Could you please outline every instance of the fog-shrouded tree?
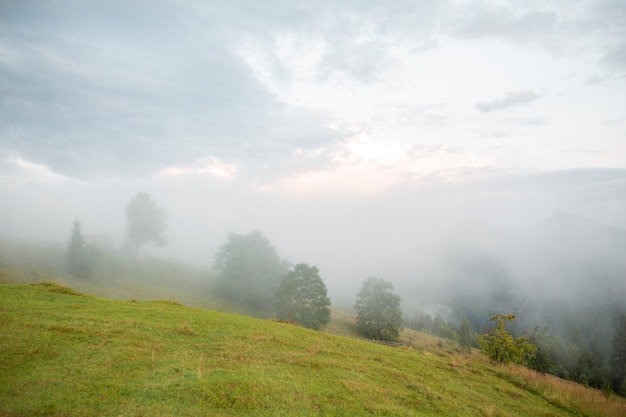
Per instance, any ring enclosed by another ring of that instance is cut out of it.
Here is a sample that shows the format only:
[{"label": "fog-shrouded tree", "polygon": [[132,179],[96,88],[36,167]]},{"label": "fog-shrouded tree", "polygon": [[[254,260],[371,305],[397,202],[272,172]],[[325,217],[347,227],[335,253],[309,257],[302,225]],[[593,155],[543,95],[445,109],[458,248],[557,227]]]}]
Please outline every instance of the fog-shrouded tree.
[{"label": "fog-shrouded tree", "polygon": [[95,250],[86,244],[82,229],[81,223],[78,219],[74,219],[72,228],[66,251],[66,259],[68,270],[71,275],[81,278],[87,278],[92,276],[95,264]]},{"label": "fog-shrouded tree", "polygon": [[617,323],[617,327],[613,339],[612,370],[612,378],[613,390],[621,395],[626,396],[626,315],[621,315]]},{"label": "fog-shrouded tree", "polygon": [[399,337],[402,321],[402,312],[400,306],[401,297],[392,292],[394,286],[389,282],[381,278],[371,277],[366,279],[357,295],[355,307],[357,314],[357,327],[366,337],[381,340],[395,340]]},{"label": "fog-shrouded tree", "polygon": [[165,234],[167,229],[166,218],[165,212],[154,202],[149,194],[145,192],[140,192],[133,197],[127,206],[126,211],[127,227],[126,231],[128,240],[136,250],[151,241],[156,247],[162,247],[167,245],[167,239]]},{"label": "fog-shrouded tree", "polygon": [[316,266],[310,266],[304,263],[299,263],[283,278],[278,287],[275,298],[276,312],[277,319],[293,321],[305,327],[318,330],[324,327],[330,321],[330,300],[327,296],[327,290]]},{"label": "fog-shrouded tree", "polygon": [[489,319],[496,322],[496,327],[491,329],[488,333],[482,335],[479,340],[479,344],[481,348],[481,352],[487,356],[494,362],[501,364],[509,364],[507,363],[521,364],[535,353],[535,346],[530,343],[528,338],[524,337],[520,337],[514,338],[505,328],[507,322],[513,322],[516,318],[515,314],[495,314]]},{"label": "fog-shrouded tree", "polygon": [[231,233],[226,242],[219,249],[214,258],[214,268],[218,273],[216,288],[219,293],[233,301],[243,304],[256,310],[260,314],[266,314],[274,309],[274,297],[281,278],[285,276],[289,267],[288,262],[281,258],[274,247],[261,231],[254,231],[246,234]]},{"label": "fog-shrouded tree", "polygon": [[472,333],[471,325],[467,317],[464,317],[460,324],[458,334],[459,343],[460,343],[462,347],[469,350],[473,346],[474,342],[473,331]]}]

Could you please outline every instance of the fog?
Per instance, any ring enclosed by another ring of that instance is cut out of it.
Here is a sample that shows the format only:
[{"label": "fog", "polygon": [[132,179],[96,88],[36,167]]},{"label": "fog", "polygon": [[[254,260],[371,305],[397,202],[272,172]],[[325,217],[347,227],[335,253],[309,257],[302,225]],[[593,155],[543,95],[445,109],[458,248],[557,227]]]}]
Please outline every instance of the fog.
[{"label": "fog", "polygon": [[[617,2],[578,1],[565,11],[558,2],[534,3],[393,2],[385,6],[367,2],[318,2],[314,5],[246,1],[201,3],[193,1],[109,2],[102,5],[66,0],[54,2],[4,2],[0,3],[0,235],[63,243],[68,239],[73,219],[80,219],[86,235],[107,235],[115,248],[125,243],[125,207],[136,192],[148,192],[167,215],[167,248],[141,248],[142,255],[175,258],[210,269],[214,255],[231,232],[262,231],[286,260],[317,265],[335,305],[351,306],[358,286],[369,275],[393,281],[408,312],[452,292],[484,294],[485,288],[502,285],[532,293],[539,282],[547,295],[591,293],[564,283],[583,278],[585,268],[610,268],[610,281],[623,265],[603,234],[570,224],[575,231],[546,237],[532,232],[556,213],[572,213],[601,224],[626,229],[626,74],[624,14]],[[591,256],[585,266],[567,267],[571,259],[583,262],[580,253]]]},{"label": "fog", "polygon": [[[125,206],[138,191],[147,191],[167,215],[167,248],[152,248],[149,244],[140,250],[143,254],[178,259],[208,268],[212,266],[213,256],[231,232],[242,233],[259,230],[265,234],[281,255],[292,263],[304,262],[318,266],[335,305],[350,307],[361,282],[369,276],[382,277],[392,282],[401,293],[408,313],[448,293],[481,294],[503,286],[539,297],[591,294],[585,284],[580,288],[572,283],[593,267],[613,271],[607,279],[614,280],[626,270],[620,248],[624,240],[619,231],[602,225],[624,226],[626,209],[626,170],[580,171],[535,174],[531,176],[501,175],[496,179],[388,190],[374,195],[296,196],[267,195],[240,184],[194,178],[177,178],[156,183],[147,181],[114,181],[91,185],[77,183],[35,184],[5,191],[0,215],[3,235],[63,243],[68,240],[73,219],[80,218],[85,235],[109,235],[114,247],[121,247],[125,239]],[[583,216],[556,226],[547,221],[556,213],[576,213]],[[626,294],[623,283],[610,281],[613,294]],[[611,293],[598,290],[598,297]]]}]

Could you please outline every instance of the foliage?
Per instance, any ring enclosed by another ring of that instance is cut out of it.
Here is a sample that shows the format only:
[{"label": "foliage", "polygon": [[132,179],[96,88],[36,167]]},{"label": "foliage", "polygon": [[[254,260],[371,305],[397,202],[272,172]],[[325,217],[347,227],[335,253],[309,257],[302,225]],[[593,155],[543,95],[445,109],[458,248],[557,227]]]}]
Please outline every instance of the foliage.
[{"label": "foliage", "polygon": [[319,275],[319,271],[317,267],[301,263],[296,265],[282,280],[277,290],[275,302],[276,304],[277,318],[281,320],[289,320],[308,328],[318,330],[327,325],[330,319],[330,300],[327,296],[327,289]]},{"label": "foliage", "polygon": [[74,276],[80,278],[88,278],[92,276],[95,265],[96,255],[95,249],[87,245],[86,245],[82,230],[80,221],[77,218],[73,223],[71,234],[66,249],[66,260],[69,273]]},{"label": "foliage", "polygon": [[536,326],[531,333],[529,337],[529,342],[535,346],[535,353],[529,357],[526,362],[527,367],[542,373],[551,373],[554,366],[554,362],[553,355],[546,343],[547,337],[546,335],[547,331],[546,327],[541,328]]},{"label": "foliage", "polygon": [[456,341],[458,340],[458,336],[456,331],[450,323],[446,323],[441,314],[437,314],[433,322],[433,328],[432,333],[435,335],[445,339]]},{"label": "foliage", "polygon": [[535,346],[530,343],[526,337],[519,337],[515,338],[506,330],[505,326],[506,322],[512,322],[516,319],[514,314],[497,314],[492,316],[490,320],[497,322],[496,327],[492,329],[489,333],[483,334],[479,340],[481,352],[487,356],[494,362],[502,364],[514,363],[515,364],[522,364],[526,359],[534,354],[535,350]]},{"label": "foliage", "polygon": [[468,319],[465,317],[460,323],[458,335],[459,341],[462,347],[468,349],[472,347],[474,343],[474,339],[470,323]]},{"label": "foliage", "polygon": [[612,371],[612,383],[614,391],[622,395],[626,395],[626,315],[621,315],[619,319],[613,340]]},{"label": "foliage", "polygon": [[288,263],[280,257],[268,239],[259,230],[244,235],[233,233],[229,235],[226,243],[220,247],[214,258],[214,269],[218,272],[217,287],[218,292],[233,301],[250,306],[257,309],[268,310],[263,312],[265,314],[273,308],[275,294],[281,278],[285,276],[288,268]]},{"label": "foliage", "polygon": [[429,333],[433,333],[433,329],[434,325],[432,316],[429,314],[425,314],[421,311],[416,311],[412,318],[408,318],[404,320],[404,326],[419,331]]},{"label": "foliage", "polygon": [[359,329],[366,337],[381,340],[395,340],[398,338],[402,320],[402,313],[400,307],[400,297],[392,292],[393,287],[391,283],[380,278],[370,277],[363,284],[357,296],[355,307],[357,314],[357,325]]},{"label": "foliage", "polygon": [[160,208],[156,204],[148,193],[140,192],[130,201],[126,208],[127,228],[127,238],[136,250],[151,241],[156,247],[162,247],[167,245],[167,239],[165,233],[167,229],[166,218],[165,212]]}]

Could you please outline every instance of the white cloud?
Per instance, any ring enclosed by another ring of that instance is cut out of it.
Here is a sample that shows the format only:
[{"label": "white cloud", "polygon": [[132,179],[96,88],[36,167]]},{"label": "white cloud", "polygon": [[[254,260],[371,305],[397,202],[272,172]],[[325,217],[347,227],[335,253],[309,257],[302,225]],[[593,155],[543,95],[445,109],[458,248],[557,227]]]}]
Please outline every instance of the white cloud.
[{"label": "white cloud", "polygon": [[483,112],[488,112],[502,110],[513,107],[518,107],[537,100],[542,97],[531,90],[526,90],[522,91],[506,92],[503,97],[489,101],[480,102],[475,105],[477,109]]},{"label": "white cloud", "polygon": [[35,183],[44,184],[61,184],[69,181],[69,178],[55,172],[45,165],[35,163],[14,154],[5,154],[4,158],[0,160],[0,185],[10,189],[18,188],[26,185]]},{"label": "white cloud", "polygon": [[477,169],[490,167],[496,164],[494,158],[487,156],[480,156],[462,149],[439,146],[421,146],[377,143],[368,139],[354,138],[335,150],[327,150],[333,163],[331,167],[288,175],[268,184],[257,184],[256,188],[262,192],[297,195],[352,194],[370,194],[379,192],[392,187],[402,185],[415,186],[434,178],[447,182],[460,182],[476,179],[477,172],[470,174],[468,169]]},{"label": "white cloud", "polygon": [[187,167],[180,167],[172,166],[165,169],[160,172],[159,175],[166,176],[176,176],[190,174],[203,174],[207,173],[220,180],[232,180],[238,171],[236,165],[223,162],[214,157],[208,157],[200,160],[191,166]]}]

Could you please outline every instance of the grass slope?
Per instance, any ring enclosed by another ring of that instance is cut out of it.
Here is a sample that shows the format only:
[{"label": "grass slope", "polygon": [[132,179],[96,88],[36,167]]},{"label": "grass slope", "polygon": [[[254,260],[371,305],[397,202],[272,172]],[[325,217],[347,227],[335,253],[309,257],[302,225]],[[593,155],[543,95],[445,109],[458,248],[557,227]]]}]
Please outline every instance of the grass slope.
[{"label": "grass slope", "polygon": [[186,305],[250,315],[254,315],[255,311],[243,311],[240,306],[233,305],[213,294],[212,286],[216,278],[214,273],[207,268],[192,266],[176,260],[146,256],[112,248],[96,248],[98,254],[93,275],[88,278],[76,278],[68,272],[66,264],[66,249],[64,245],[56,243],[44,243],[0,236],[0,283],[27,283],[47,281],[58,282],[82,292],[108,298],[145,300],[150,299],[166,299],[180,302]]},{"label": "grass slope", "polygon": [[[626,415],[625,403],[619,399],[593,396],[599,403],[594,407],[564,399],[561,388],[552,394],[535,375],[528,376],[507,368],[494,368],[480,358],[469,355],[438,355],[406,348],[393,348],[274,322],[186,307],[168,301],[132,301],[110,300],[85,295],[55,284],[46,283],[27,285],[0,285],[0,416],[232,416],[329,415],[334,416],[381,415],[406,416],[563,416]],[[593,391],[578,386],[574,398]]]}]

